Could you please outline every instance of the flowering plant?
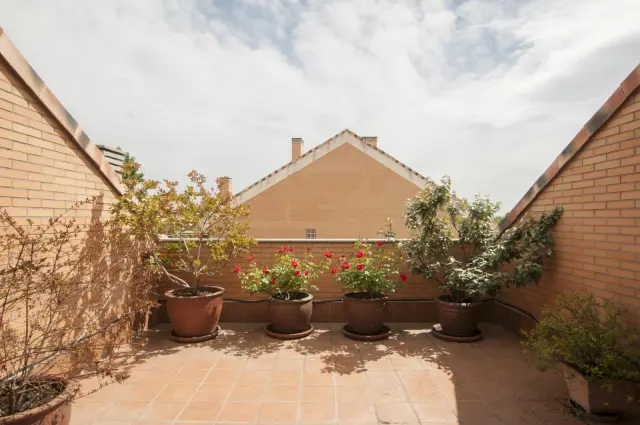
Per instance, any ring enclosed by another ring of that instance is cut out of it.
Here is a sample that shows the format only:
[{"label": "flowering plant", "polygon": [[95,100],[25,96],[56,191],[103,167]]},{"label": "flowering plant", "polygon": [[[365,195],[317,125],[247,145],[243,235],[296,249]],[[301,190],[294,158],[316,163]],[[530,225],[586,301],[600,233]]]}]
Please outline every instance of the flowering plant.
[{"label": "flowering plant", "polygon": [[368,294],[370,298],[378,298],[389,292],[394,292],[400,283],[397,278],[404,282],[408,277],[398,271],[398,262],[403,259],[398,255],[396,250],[386,250],[384,241],[378,241],[374,244],[359,241],[354,244],[355,251],[351,258],[347,257],[341,258],[341,263],[339,267],[335,267],[331,270],[340,284],[348,291]]},{"label": "flowering plant", "polygon": [[247,270],[242,270],[240,266],[236,266],[233,271],[238,274],[242,287],[251,293],[260,293],[269,294],[274,298],[285,300],[300,299],[309,289],[318,290],[311,282],[318,277],[321,273],[329,268],[332,256],[332,252],[326,252],[322,261],[318,262],[314,261],[313,255],[308,248],[305,254],[299,257],[295,256],[293,247],[285,246],[276,253],[276,262],[270,267],[258,266],[253,257],[248,257],[250,264]]}]

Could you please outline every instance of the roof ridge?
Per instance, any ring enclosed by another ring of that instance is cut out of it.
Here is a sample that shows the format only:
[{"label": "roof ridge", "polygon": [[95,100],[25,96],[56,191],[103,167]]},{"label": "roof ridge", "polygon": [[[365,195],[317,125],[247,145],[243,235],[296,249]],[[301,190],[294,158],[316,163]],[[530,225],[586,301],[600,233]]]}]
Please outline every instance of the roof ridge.
[{"label": "roof ridge", "polygon": [[505,217],[500,224],[501,232],[510,227],[524,211],[550,182],[579,151],[590,141],[592,137],[613,115],[622,105],[640,86],[640,64],[638,64],[591,118],[587,121],[577,134],[569,143],[545,171],[534,183],[521,199]]}]

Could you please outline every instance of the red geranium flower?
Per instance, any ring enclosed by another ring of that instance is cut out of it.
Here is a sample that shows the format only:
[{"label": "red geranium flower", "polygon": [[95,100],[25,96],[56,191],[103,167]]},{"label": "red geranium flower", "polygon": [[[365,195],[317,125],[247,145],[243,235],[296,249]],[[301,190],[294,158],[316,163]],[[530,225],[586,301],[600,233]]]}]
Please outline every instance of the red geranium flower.
[{"label": "red geranium flower", "polygon": [[292,248],[288,246],[285,246],[281,248],[280,253],[294,252],[292,251],[294,251],[293,248]]},{"label": "red geranium flower", "polygon": [[295,270],[294,273],[295,276],[299,276],[301,274],[300,270]]},{"label": "red geranium flower", "polygon": [[338,268],[336,267],[335,267],[331,269],[331,273],[334,274],[336,274],[338,272]]},{"label": "red geranium flower", "polygon": [[309,275],[309,271],[305,271],[304,273],[305,277],[308,277]]},{"label": "red geranium flower", "polygon": [[377,241],[376,244],[379,248],[380,247],[384,245],[384,242],[382,241]]},{"label": "red geranium flower", "polygon": [[388,280],[389,280],[389,276],[385,276],[385,279]]},{"label": "red geranium flower", "polygon": [[275,284],[276,282],[276,278],[274,277],[272,277],[270,281],[271,284]]},{"label": "red geranium flower", "polygon": [[402,273],[399,276],[402,281],[406,281],[408,279],[407,275],[406,275]]},{"label": "red geranium flower", "polygon": [[269,270],[265,269],[263,269],[262,272],[263,274],[267,275],[271,272]]},{"label": "red geranium flower", "polygon": [[311,251],[311,249],[307,247],[306,250],[307,252]]},{"label": "red geranium flower", "polygon": [[344,269],[348,269],[350,268],[350,264],[348,262],[344,262],[342,265],[343,270]]},{"label": "red geranium flower", "polygon": [[252,256],[248,256],[247,259],[249,261],[253,261],[254,259],[254,257]]},{"label": "red geranium flower", "polygon": [[345,257],[345,255],[343,254],[339,257],[342,259],[346,258]]},{"label": "red geranium flower", "polygon": [[324,254],[324,257],[328,258],[332,258],[333,257],[333,253],[328,251],[329,252],[325,252]]},{"label": "red geranium flower", "polygon": [[235,273],[239,273],[241,271],[241,267],[237,265],[233,268],[232,272],[233,271]]},{"label": "red geranium flower", "polygon": [[295,260],[291,261],[291,265],[294,269],[295,268],[297,267],[299,263]]},{"label": "red geranium flower", "polygon": [[364,264],[358,264],[356,267],[357,270],[362,270],[364,268]]},{"label": "red geranium flower", "polygon": [[360,258],[364,257],[364,252],[360,251],[356,253],[355,256],[356,258]]}]

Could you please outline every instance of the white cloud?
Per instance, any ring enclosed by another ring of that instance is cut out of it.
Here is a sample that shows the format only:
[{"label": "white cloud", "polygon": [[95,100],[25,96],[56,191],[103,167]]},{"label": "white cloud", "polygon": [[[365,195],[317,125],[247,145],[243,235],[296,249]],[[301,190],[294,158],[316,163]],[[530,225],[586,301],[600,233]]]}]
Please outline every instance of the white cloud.
[{"label": "white cloud", "polygon": [[133,153],[143,164],[148,176],[180,179],[193,167],[210,176],[231,175],[238,190],[289,161],[289,137],[303,137],[309,149],[346,127],[362,135],[378,135],[380,147],[423,174],[436,178],[449,173],[460,194],[489,193],[509,210],[628,73],[637,65],[640,28],[637,23],[640,4],[635,0],[444,1],[315,1],[276,0],[208,1],[126,1],[0,0],[0,23],[33,66],[97,144],[118,145]]}]

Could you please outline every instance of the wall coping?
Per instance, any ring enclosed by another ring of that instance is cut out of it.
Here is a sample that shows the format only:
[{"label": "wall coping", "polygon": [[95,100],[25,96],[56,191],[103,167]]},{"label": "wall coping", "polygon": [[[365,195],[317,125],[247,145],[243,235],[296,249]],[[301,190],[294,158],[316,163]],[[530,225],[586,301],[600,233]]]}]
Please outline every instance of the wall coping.
[{"label": "wall coping", "polygon": [[0,27],[0,55],[40,102],[70,136],[75,143],[84,153],[119,196],[124,193],[124,188],[121,184],[118,175],[100,150],[90,139],[79,124],[56,97],[41,78],[24,57]]},{"label": "wall coping", "polygon": [[560,171],[580,150],[591,138],[612,116],[640,85],[640,63],[626,78],[607,100],[580,130],[569,144],[564,149],[547,169],[536,181],[521,199],[505,217],[500,224],[500,231],[502,232],[512,225],[523,213],[524,211]]}]

